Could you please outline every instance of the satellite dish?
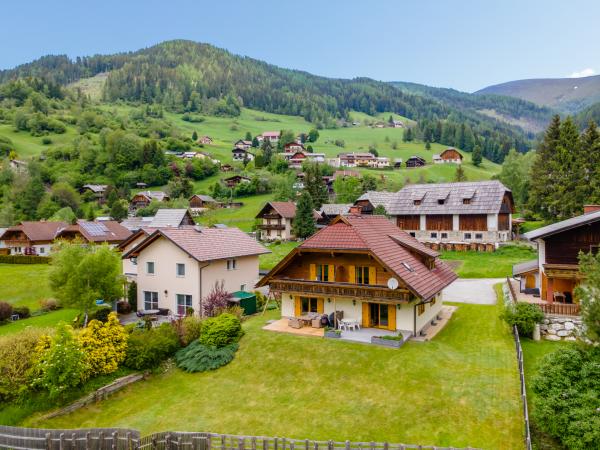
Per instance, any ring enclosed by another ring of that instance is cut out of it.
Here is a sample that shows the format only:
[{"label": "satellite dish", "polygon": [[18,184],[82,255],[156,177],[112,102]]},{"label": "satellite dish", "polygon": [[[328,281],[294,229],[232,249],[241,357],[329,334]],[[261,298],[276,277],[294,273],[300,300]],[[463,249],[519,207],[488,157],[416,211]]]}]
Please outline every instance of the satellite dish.
[{"label": "satellite dish", "polygon": [[387,282],[387,285],[389,289],[394,290],[398,288],[399,284],[398,280],[397,279],[392,277],[393,278],[389,278]]}]

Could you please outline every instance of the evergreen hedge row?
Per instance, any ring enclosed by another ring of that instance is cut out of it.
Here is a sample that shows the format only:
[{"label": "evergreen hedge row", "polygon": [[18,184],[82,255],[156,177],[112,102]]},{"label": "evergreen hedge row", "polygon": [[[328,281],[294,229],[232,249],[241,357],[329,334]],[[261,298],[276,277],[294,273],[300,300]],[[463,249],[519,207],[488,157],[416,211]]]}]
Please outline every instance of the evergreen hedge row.
[{"label": "evergreen hedge row", "polygon": [[11,264],[47,264],[51,261],[49,257],[33,255],[0,255],[0,263]]}]

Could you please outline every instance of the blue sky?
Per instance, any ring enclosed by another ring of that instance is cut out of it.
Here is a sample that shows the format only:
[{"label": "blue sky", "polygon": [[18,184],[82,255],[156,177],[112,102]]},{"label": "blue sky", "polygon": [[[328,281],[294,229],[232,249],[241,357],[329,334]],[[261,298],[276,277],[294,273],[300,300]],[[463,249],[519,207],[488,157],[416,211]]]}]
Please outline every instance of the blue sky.
[{"label": "blue sky", "polygon": [[600,73],[600,28],[597,24],[600,8],[599,1],[511,0],[454,1],[432,0],[395,1],[361,0],[304,0],[254,1],[230,0],[195,1],[169,0],[35,1],[22,0],[3,3],[0,31],[0,69],[9,68],[47,54],[65,54],[73,56],[134,50],[166,40],[180,38],[210,43],[238,54],[251,56],[280,66],[300,69],[324,76],[345,77],[366,76],[381,80],[401,80],[472,91],[491,84],[523,78],[556,77]]}]

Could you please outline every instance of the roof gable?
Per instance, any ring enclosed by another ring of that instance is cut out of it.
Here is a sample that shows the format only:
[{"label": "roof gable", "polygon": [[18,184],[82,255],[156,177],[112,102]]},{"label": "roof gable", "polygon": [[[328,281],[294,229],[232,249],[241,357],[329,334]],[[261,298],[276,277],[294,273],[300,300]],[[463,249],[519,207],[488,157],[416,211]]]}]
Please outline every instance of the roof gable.
[{"label": "roof gable", "polygon": [[526,239],[535,240],[583,226],[600,221],[600,211],[596,211],[590,213],[581,215],[534,230],[523,234]]}]

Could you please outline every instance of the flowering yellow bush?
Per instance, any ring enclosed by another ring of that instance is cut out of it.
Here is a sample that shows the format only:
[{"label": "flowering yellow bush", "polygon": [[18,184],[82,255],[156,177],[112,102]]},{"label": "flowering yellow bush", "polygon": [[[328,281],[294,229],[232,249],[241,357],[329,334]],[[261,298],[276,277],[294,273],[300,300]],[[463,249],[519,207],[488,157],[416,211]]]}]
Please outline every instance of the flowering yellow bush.
[{"label": "flowering yellow bush", "polygon": [[123,327],[118,321],[116,313],[111,312],[106,323],[95,320],[90,321],[85,329],[82,330],[78,337],[79,342],[84,353],[85,353],[90,372],[90,377],[111,373],[117,370],[120,363],[124,361],[126,354],[128,335]]}]

